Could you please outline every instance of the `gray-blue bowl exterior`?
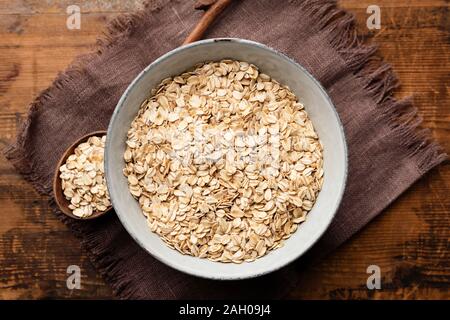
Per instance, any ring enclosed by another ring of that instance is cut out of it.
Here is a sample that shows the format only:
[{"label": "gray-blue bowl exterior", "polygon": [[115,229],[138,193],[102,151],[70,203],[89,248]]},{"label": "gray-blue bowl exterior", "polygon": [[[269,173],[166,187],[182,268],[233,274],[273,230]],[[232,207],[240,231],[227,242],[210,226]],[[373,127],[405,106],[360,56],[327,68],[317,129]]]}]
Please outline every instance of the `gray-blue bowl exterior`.
[{"label": "gray-blue bowl exterior", "polygon": [[[174,49],[157,59],[142,71],[132,82],[121,97],[112,116],[108,129],[105,153],[105,172],[112,203],[119,218],[124,227],[139,245],[157,259],[171,267],[189,274],[210,279],[232,280],[256,277],[277,270],[298,258],[314,245],[326,230],[334,217],[342,198],[347,178],[347,149],[343,127],[331,100],[318,81],[300,65],[286,56],[262,44],[247,40],[230,38],[203,40]],[[166,246],[159,236],[150,231],[138,203],[129,193],[127,180],[121,171],[125,164],[123,159],[126,137],[132,121],[135,117],[142,102],[148,97],[149,93],[162,79],[179,74],[198,63],[219,60],[226,58],[247,61],[256,65],[264,72],[283,84],[287,84],[304,105],[324,146],[324,184],[315,204],[304,223],[300,224],[298,230],[286,241],[284,246],[253,262],[240,264],[220,263],[185,255]]]}]

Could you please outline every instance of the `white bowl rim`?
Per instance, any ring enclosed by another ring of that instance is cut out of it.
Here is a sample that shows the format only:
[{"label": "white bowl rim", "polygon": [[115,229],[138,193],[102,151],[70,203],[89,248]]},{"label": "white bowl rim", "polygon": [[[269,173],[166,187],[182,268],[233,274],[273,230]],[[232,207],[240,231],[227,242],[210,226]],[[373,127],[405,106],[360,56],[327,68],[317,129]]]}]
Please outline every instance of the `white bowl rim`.
[{"label": "white bowl rim", "polygon": [[[112,125],[130,92],[138,82],[142,79],[143,75],[150,71],[156,65],[170,58],[179,52],[194,47],[219,42],[234,42],[247,45],[255,46],[265,50],[271,51],[281,58],[301,69],[304,73],[319,89],[329,104],[336,118],[342,139],[344,160],[344,167],[343,178],[339,187],[340,192],[337,196],[334,210],[324,228],[310,244],[300,252],[286,259],[281,263],[277,265],[269,267],[262,272],[237,276],[215,276],[207,275],[187,266],[174,263],[164,258],[155,250],[150,251],[131,230],[126,218],[115,210],[117,216],[127,232],[141,248],[158,260],[168,266],[184,273],[202,278],[216,280],[241,280],[255,278],[278,270],[288,265],[309,251],[325,233],[334,219],[341,203],[346,186],[348,171],[348,150],[344,128],[334,104],[326,91],[321,84],[312,74],[296,61],[284,54],[273,48],[255,41],[238,38],[211,38],[198,41],[178,47],[162,55],[156,59],[141,71],[132,81],[122,95],[115,108],[109,123],[107,131],[105,147],[105,176],[108,188],[109,190],[111,183],[108,178],[109,167],[108,162],[109,156],[107,151],[110,144],[110,132],[113,130]],[[115,198],[110,194],[112,204],[114,209]]]}]

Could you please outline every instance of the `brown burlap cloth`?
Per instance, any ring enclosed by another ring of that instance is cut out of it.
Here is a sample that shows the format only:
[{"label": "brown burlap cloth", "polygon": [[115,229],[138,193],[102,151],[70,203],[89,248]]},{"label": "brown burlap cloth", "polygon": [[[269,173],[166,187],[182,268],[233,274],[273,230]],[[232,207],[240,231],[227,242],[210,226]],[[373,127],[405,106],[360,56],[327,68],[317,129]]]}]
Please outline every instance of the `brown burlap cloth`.
[{"label": "brown burlap cloth", "polygon": [[[294,1],[245,0],[236,2],[229,7],[207,33],[205,37],[238,37],[257,41],[278,49],[304,66],[323,84],[334,103],[344,124],[349,152],[349,173],[346,191],[338,213],[329,229],[317,245],[309,252],[309,256],[320,256],[336,248],[375,217],[415,181],[447,157],[436,143],[427,140],[427,132],[418,128],[421,121],[410,101],[396,101],[391,94],[397,82],[389,66],[374,56],[375,47],[362,45],[357,39],[350,14],[336,7],[335,2],[330,0]],[[6,150],[6,155],[19,171],[42,193],[52,198],[52,178],[57,161],[67,146],[83,134],[106,128],[118,100],[130,82],[139,72],[156,58],[180,45],[201,17],[202,12],[195,12],[191,1],[151,2],[140,12],[116,19],[99,45],[98,52],[78,58],[76,62],[57,78],[53,85],[42,93],[32,105],[28,118],[15,144]],[[62,215],[51,200],[54,211],[73,231],[97,268],[120,298],[229,298],[246,297],[273,298],[282,297],[297,284],[304,258],[275,273],[251,280],[224,282],[206,280],[183,274],[164,265],[142,250],[125,231],[115,214],[93,221],[74,221]]]}]

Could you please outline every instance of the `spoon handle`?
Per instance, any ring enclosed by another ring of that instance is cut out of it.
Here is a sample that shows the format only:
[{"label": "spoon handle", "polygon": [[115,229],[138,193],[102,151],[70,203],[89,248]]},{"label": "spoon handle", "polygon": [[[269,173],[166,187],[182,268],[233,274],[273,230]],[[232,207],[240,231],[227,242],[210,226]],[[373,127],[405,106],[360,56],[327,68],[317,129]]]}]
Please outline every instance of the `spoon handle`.
[{"label": "spoon handle", "polygon": [[233,0],[218,0],[207,10],[200,20],[196,26],[188,36],[183,43],[183,45],[191,43],[200,40],[210,25],[214,22],[217,17],[227,6],[233,2]]}]

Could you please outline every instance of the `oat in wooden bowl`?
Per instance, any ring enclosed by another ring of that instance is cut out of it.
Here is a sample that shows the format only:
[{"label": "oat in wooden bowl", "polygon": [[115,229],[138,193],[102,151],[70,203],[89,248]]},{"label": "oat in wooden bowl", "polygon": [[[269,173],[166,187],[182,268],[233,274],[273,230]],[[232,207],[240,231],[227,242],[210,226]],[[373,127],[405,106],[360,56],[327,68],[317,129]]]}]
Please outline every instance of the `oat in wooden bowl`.
[{"label": "oat in wooden bowl", "polygon": [[106,135],[100,135],[98,136],[94,133],[81,139],[70,147],[64,155],[58,168],[58,173],[55,178],[55,198],[61,209],[64,213],[75,218],[88,219],[100,216],[111,208],[111,204],[104,174],[104,151]]},{"label": "oat in wooden bowl", "polygon": [[245,62],[229,60],[200,64],[192,70],[175,77],[163,80],[142,105],[128,132],[124,157],[126,165],[123,171],[128,180],[130,192],[138,201],[151,230],[159,235],[168,246],[182,253],[214,261],[240,263],[252,261],[283,245],[283,241],[289,238],[311,209],[323,184],[323,166],[322,145],[303,106],[289,89],[258,70],[256,66]]}]

